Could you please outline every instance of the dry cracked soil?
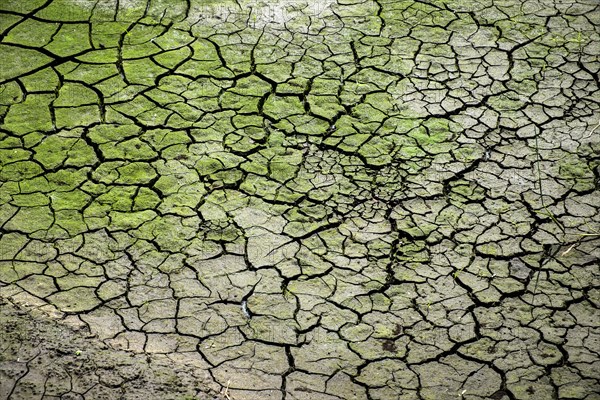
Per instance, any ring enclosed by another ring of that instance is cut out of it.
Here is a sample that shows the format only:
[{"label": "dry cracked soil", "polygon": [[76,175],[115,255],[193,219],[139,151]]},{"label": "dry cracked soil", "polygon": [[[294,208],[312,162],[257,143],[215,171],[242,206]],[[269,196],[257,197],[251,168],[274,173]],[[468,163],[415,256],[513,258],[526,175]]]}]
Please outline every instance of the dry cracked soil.
[{"label": "dry cracked soil", "polygon": [[596,0],[343,0],[314,1],[86,0],[1,0],[0,5],[0,399],[357,400],[486,400],[600,399],[600,3]]}]

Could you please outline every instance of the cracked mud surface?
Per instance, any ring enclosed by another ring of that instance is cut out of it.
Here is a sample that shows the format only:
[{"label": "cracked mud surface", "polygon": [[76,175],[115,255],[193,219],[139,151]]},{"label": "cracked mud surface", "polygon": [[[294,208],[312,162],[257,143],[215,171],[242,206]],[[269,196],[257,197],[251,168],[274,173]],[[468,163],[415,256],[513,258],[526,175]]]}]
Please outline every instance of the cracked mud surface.
[{"label": "cracked mud surface", "polygon": [[69,317],[60,324],[50,321],[41,314],[33,315],[0,299],[0,317],[4,327],[0,341],[2,352],[0,359],[0,394],[1,398],[30,399],[67,399],[71,400],[87,398],[94,399],[140,399],[144,398],[214,400],[226,398],[217,395],[214,387],[211,394],[206,380],[208,375],[199,356],[189,352],[185,354],[135,354],[125,351],[116,351],[88,333],[84,325]]},{"label": "cracked mud surface", "polygon": [[215,2],[148,0],[7,0],[0,2],[0,334],[0,397],[10,399],[206,399],[218,396],[235,399],[600,399],[600,193],[600,5],[595,1],[502,0],[269,2]]}]

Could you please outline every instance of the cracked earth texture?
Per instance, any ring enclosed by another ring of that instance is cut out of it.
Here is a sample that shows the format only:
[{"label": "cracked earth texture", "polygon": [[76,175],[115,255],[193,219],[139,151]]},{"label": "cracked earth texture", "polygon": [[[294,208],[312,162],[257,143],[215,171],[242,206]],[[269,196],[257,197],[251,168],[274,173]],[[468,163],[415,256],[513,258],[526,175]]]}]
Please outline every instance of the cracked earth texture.
[{"label": "cracked earth texture", "polygon": [[0,307],[0,397],[4,399],[206,399],[220,396],[233,399],[600,399],[600,195],[600,6],[596,0],[430,0],[231,2],[187,0],[4,0],[0,2]]}]

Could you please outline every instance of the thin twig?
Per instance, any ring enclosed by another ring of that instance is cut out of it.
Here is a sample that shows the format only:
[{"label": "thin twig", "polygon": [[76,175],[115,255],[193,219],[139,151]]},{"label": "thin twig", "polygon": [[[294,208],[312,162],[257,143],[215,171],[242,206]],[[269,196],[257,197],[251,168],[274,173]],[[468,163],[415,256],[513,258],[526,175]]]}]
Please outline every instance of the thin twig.
[{"label": "thin twig", "polygon": [[567,254],[574,248],[577,243],[575,243],[571,245],[567,250],[562,253],[561,252],[561,256],[565,256]]},{"label": "thin twig", "polygon": [[537,162],[536,164],[537,168],[538,178],[538,184],[541,204],[543,208],[546,212],[548,217],[553,221],[564,234],[565,230],[564,228],[545,204],[543,191],[542,186],[542,179],[540,165],[541,161],[541,157],[539,152],[538,137],[538,133],[535,136],[535,146]]},{"label": "thin twig", "polygon": [[592,135],[596,129],[600,127],[600,121],[589,133],[588,135],[583,138],[586,139],[592,136]]},{"label": "thin twig", "polygon": [[229,381],[228,379],[227,384],[224,390],[223,395],[227,398],[225,399],[232,400],[228,393],[230,383],[230,379]]}]

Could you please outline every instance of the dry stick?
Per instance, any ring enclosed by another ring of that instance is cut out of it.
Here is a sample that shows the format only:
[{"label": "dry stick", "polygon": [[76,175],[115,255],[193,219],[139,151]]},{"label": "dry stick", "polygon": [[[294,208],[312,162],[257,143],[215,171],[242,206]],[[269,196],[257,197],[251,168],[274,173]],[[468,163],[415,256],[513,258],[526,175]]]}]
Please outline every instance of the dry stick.
[{"label": "dry stick", "polygon": [[[536,133],[535,138],[535,146],[537,162],[538,184],[539,189],[540,193],[540,199],[543,207],[547,214],[556,224],[561,230],[564,235],[565,231],[563,226],[559,223],[551,212],[545,204],[543,196],[541,173],[540,165],[541,159],[539,152],[538,140],[538,136]],[[532,305],[537,291],[541,270],[542,264],[540,264],[540,268],[537,275],[532,296]],[[578,243],[574,243],[565,251],[560,255],[563,256],[569,253]],[[600,233],[595,233],[591,234],[580,234],[580,236],[595,236],[600,235]],[[596,130],[596,128],[600,127],[600,122],[590,133],[588,137]]]},{"label": "dry stick", "polygon": [[567,250],[562,253],[561,252],[561,256],[565,256],[567,254],[574,248],[577,243],[575,243],[571,245]]},{"label": "dry stick", "polygon": [[[556,223],[563,233],[565,232],[564,228],[559,223],[554,216],[547,208],[544,201],[542,186],[541,171],[540,167],[541,159],[539,151],[539,147],[538,142],[539,130],[535,137],[535,147],[537,162],[538,184],[540,194],[540,198],[542,206],[546,211],[548,216]],[[531,301],[533,305],[541,273],[541,268],[543,264],[543,258],[540,262],[540,266],[534,287]]]},{"label": "dry stick", "polygon": [[584,139],[586,139],[592,136],[592,135],[596,129],[600,127],[600,121],[590,132],[587,136],[584,137]]},{"label": "dry stick", "polygon": [[595,232],[593,233],[583,233],[575,234],[580,237],[579,238],[577,242],[571,245],[566,251],[561,254],[561,256],[563,256],[569,253],[584,237],[591,236],[596,237],[600,236],[600,231],[597,231],[589,226],[589,225],[586,221],[586,225],[590,228],[589,229]]},{"label": "dry stick", "polygon": [[[538,180],[538,185],[540,193],[540,197],[542,205],[545,208],[541,183],[540,159],[538,143],[538,132],[535,136],[535,146],[537,162]],[[539,279],[541,272],[542,263],[540,260],[540,266],[534,287],[534,290],[532,294],[532,306],[534,306],[534,300],[538,285]]]},{"label": "dry stick", "polygon": [[225,399],[232,400],[230,396],[229,397],[228,389],[229,391],[230,380],[228,380],[227,383],[226,387],[223,393],[223,395],[227,398]]},{"label": "dry stick", "polygon": [[543,194],[542,184],[541,171],[540,166],[541,160],[539,152],[538,140],[538,136],[536,133],[535,140],[535,145],[537,161],[538,184],[540,195],[540,200],[543,208],[546,212],[546,215],[551,218],[551,219],[560,229],[565,234],[565,229],[555,217],[553,213],[549,210],[545,204]]}]

